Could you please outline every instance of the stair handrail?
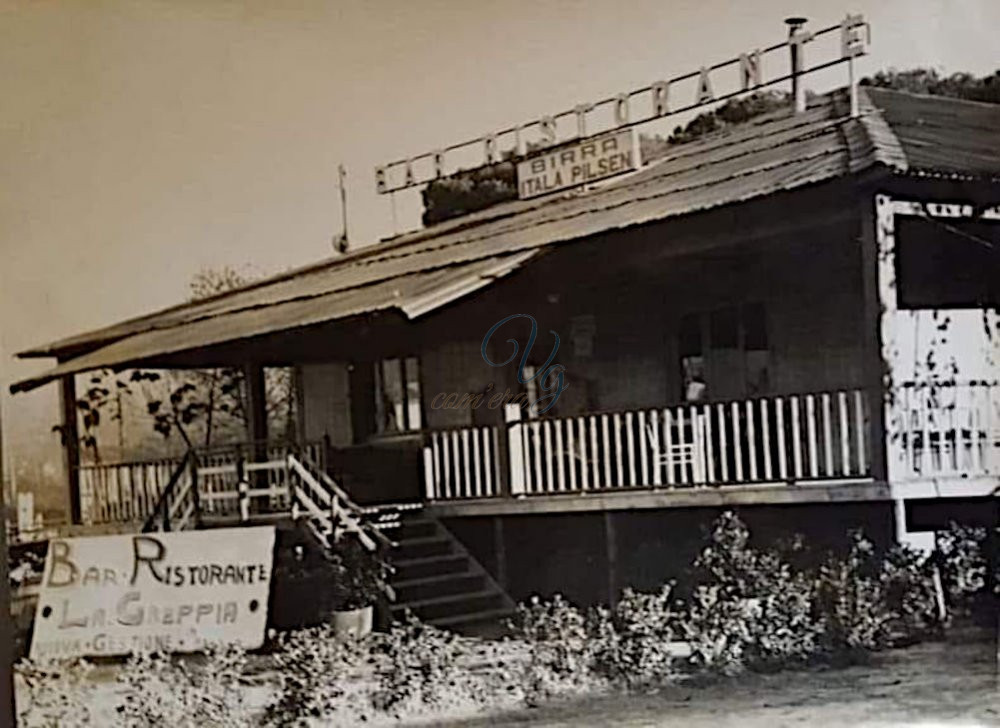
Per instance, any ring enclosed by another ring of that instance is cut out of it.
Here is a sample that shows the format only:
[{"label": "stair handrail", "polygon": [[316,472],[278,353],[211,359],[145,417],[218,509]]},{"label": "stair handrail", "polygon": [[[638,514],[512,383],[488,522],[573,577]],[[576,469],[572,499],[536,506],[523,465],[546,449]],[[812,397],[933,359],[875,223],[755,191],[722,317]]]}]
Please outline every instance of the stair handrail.
[{"label": "stair handrail", "polygon": [[[184,472],[189,466],[194,456],[193,451],[189,449],[173,471],[166,485],[160,494],[151,512],[143,523],[142,532],[147,533],[152,531],[158,516],[162,516],[163,531],[170,531],[170,509],[168,503]],[[192,484],[192,488],[197,488],[197,484]]]},{"label": "stair handrail", "polygon": [[326,492],[330,502],[331,528],[340,525],[348,531],[356,534],[362,544],[370,551],[376,551],[378,546],[361,521],[357,514],[357,506],[338,488],[326,491],[310,470],[293,454],[289,453],[287,457],[288,466],[317,493],[322,493]]}]

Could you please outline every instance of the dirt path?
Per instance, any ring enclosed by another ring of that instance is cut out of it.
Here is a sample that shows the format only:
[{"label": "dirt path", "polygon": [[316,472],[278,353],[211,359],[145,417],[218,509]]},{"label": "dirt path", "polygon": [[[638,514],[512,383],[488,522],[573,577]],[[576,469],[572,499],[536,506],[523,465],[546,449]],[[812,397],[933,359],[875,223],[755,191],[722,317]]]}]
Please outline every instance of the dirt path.
[{"label": "dirt path", "polygon": [[1000,703],[992,635],[981,632],[952,635],[946,642],[930,643],[877,655],[871,665],[766,675],[753,675],[700,687],[673,687],[652,695],[587,698],[538,708],[438,725],[487,726],[529,725],[550,728],[576,728],[580,726],[682,726],[686,728],[781,728],[785,726],[850,726],[856,728],[887,726],[1000,726]]}]

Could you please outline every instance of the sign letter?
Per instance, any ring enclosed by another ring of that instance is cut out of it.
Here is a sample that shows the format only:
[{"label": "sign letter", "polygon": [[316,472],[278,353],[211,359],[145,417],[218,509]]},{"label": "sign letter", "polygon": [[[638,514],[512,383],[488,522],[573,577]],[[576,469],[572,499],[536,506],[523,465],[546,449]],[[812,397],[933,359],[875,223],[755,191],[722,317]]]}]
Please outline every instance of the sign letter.
[{"label": "sign letter", "polygon": [[701,104],[708,103],[714,100],[714,94],[713,94],[709,77],[709,70],[705,67],[701,67],[698,82],[698,88],[696,100],[696,104]]},{"label": "sign letter", "polygon": [[751,88],[755,88],[761,85],[760,51],[756,50],[749,54],[741,54],[739,60],[741,89],[745,91]]},{"label": "sign letter", "polygon": [[629,98],[628,94],[623,93],[616,96],[614,103],[614,112],[615,122],[618,127],[629,124]]},{"label": "sign letter", "polygon": [[663,116],[669,114],[669,82],[663,81],[658,81],[652,85],[651,89],[652,93],[653,109],[654,116]]}]

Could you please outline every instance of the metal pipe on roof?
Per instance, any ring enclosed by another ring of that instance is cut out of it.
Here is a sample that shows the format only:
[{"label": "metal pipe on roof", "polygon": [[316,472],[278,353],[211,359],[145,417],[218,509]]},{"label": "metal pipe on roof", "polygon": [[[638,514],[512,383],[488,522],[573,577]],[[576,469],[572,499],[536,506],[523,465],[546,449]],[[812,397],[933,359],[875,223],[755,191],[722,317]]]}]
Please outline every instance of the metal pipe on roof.
[{"label": "metal pipe on roof", "polygon": [[801,80],[804,64],[804,44],[813,39],[813,34],[802,29],[808,20],[804,17],[788,17],[784,22],[789,28],[789,38],[788,42],[790,51],[792,96],[794,103],[794,109],[796,113],[804,112],[806,108],[805,90]]}]

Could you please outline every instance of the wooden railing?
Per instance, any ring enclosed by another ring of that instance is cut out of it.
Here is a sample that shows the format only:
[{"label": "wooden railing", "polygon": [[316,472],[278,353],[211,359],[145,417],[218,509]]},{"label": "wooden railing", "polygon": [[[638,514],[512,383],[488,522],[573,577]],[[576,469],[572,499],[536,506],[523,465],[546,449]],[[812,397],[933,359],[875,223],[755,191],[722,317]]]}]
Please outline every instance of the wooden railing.
[{"label": "wooden railing", "polygon": [[[266,510],[289,510],[291,503],[286,486],[288,471],[268,466],[277,461],[284,463],[288,453],[297,453],[317,466],[322,471],[325,467],[325,445],[321,442],[312,442],[301,445],[270,442],[266,443],[247,443],[195,451],[196,471],[191,477],[198,482],[201,512],[220,516],[238,514],[240,506],[240,482],[251,482],[254,489],[262,491],[255,496],[255,504]],[[154,512],[183,457],[134,462],[106,463],[80,466],[81,511],[85,522],[95,524],[107,523],[146,522]]]},{"label": "wooden railing", "polygon": [[81,511],[85,522],[96,524],[136,521],[143,522],[153,513],[162,493],[182,458],[164,458],[155,460],[84,465],[79,468],[81,500]]},{"label": "wooden railing", "polygon": [[887,446],[893,480],[912,480],[952,476],[967,477],[1000,474],[1000,383],[995,382],[931,382],[907,383],[894,388],[890,408],[891,414],[887,436]]},{"label": "wooden railing", "polygon": [[510,448],[515,457],[520,449],[524,466],[520,470],[512,460],[511,493],[550,493],[618,488],[782,482],[866,477],[869,473],[867,413],[863,392],[855,390],[713,403],[527,421],[514,426],[521,435],[521,443]]},{"label": "wooden railing", "polygon": [[867,398],[861,390],[838,391],[551,418],[521,420],[519,408],[508,408],[506,427],[461,428],[431,433],[424,451],[424,471],[427,498],[433,500],[500,496],[504,480],[511,496],[644,488],[863,479],[871,476],[870,423]]},{"label": "wooden railing", "polygon": [[469,428],[460,428],[429,432],[427,445],[423,448],[425,493],[429,500],[460,498],[486,498],[500,495],[501,469],[503,465],[499,451],[499,429],[495,425]]}]

